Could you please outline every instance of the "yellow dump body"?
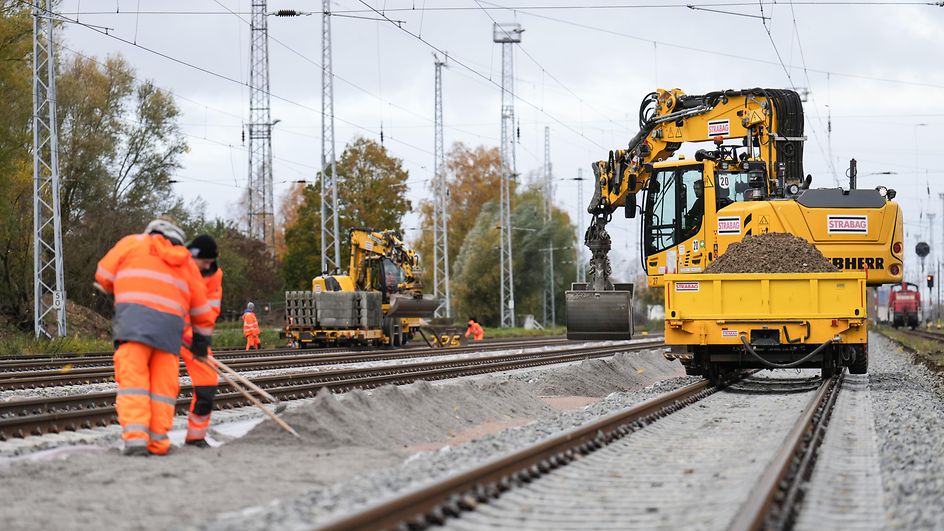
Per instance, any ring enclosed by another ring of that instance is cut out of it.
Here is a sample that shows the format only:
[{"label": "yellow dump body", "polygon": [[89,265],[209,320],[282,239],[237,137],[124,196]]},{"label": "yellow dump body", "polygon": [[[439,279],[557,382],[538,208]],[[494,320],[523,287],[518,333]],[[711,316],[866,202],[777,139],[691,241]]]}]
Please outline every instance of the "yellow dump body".
[{"label": "yellow dump body", "polygon": [[835,273],[770,274],[678,274],[665,276],[665,342],[669,345],[704,346],[742,346],[740,336],[744,335],[752,345],[772,347],[778,345],[803,347],[822,344],[838,337],[837,344],[867,344],[866,313],[866,274],[859,272],[839,272]]}]

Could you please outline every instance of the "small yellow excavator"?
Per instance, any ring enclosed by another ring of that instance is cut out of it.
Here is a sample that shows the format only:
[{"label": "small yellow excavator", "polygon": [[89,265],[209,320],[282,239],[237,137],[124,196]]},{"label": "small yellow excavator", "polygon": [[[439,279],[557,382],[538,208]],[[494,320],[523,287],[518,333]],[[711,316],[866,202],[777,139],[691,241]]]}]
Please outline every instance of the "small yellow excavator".
[{"label": "small yellow excavator", "polygon": [[[901,282],[903,271],[902,215],[893,189],[855,189],[855,160],[850,165],[850,188],[810,189],[811,177],[803,172],[804,118],[800,96],[792,90],[754,88],[687,95],[678,89],[657,91],[645,96],[640,107],[640,130],[625,149],[610,152],[608,159],[592,165],[596,184],[588,212],[593,216],[584,240],[591,251],[589,283],[575,285],[566,294],[568,337],[574,339],[620,339],[632,337],[632,285],[613,284],[608,254],[612,242],[605,228],[621,206],[627,219],[642,213],[641,256],[650,286],[665,288],[665,341],[691,374],[706,374],[714,378],[735,367],[821,367],[826,376],[844,365],[859,373],[867,371],[866,286]],[[702,273],[730,245],[746,237],[769,232],[790,233],[808,241],[838,268],[839,273],[742,275]],[[676,154],[685,143],[713,142],[713,149],[698,149],[691,158]]]},{"label": "small yellow excavator", "polygon": [[286,323],[285,334],[296,348],[345,344],[403,346],[413,338],[425,318],[430,318],[442,302],[424,295],[418,277],[421,271],[420,258],[414,251],[406,246],[398,232],[358,227],[349,230],[351,256],[348,274],[327,274],[313,278],[311,291],[286,291]]}]

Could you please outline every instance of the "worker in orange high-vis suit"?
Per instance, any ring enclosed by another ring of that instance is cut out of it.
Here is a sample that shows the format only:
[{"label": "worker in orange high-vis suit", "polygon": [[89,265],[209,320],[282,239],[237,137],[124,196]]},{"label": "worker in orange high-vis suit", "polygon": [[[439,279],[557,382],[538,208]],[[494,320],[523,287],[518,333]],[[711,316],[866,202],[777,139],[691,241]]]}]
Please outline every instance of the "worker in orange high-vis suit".
[{"label": "worker in orange high-vis suit", "polygon": [[261,343],[259,339],[260,333],[260,329],[257,318],[254,312],[254,304],[249,302],[242,316],[244,325],[243,329],[244,335],[246,338],[246,349],[247,351],[254,347],[258,350],[261,348]]},{"label": "worker in orange high-vis suit", "polygon": [[472,335],[474,341],[480,341],[484,339],[484,331],[483,327],[479,324],[472,318],[470,318],[468,323],[468,327],[465,333],[465,337],[467,338]]},{"label": "worker in orange high-vis suit", "polygon": [[[183,338],[183,345],[180,352],[193,388],[193,394],[190,406],[185,444],[202,448],[210,447],[205,438],[209,427],[214,398],[218,387],[218,375],[213,362],[213,355],[211,350],[205,360],[197,360],[189,348],[192,344],[193,332],[188,319]],[[223,271],[217,265],[218,249],[215,240],[209,235],[201,235],[196,237],[186,246],[199,270],[206,287],[208,302],[210,306],[214,321],[218,318],[221,308]]]},{"label": "worker in orange high-vis suit", "polygon": [[143,234],[124,237],[99,261],[95,277],[99,288],[105,292],[114,294],[115,310],[113,333],[117,349],[114,355],[115,379],[118,385],[116,408],[127,455],[144,456],[151,454],[164,455],[171,449],[168,433],[172,425],[179,385],[179,355],[186,319],[189,315],[193,331],[191,351],[198,360],[207,357],[213,330],[215,315],[207,301],[206,288],[197,267],[186,248],[182,244],[185,239],[183,231],[169,220],[157,220],[150,222]]}]

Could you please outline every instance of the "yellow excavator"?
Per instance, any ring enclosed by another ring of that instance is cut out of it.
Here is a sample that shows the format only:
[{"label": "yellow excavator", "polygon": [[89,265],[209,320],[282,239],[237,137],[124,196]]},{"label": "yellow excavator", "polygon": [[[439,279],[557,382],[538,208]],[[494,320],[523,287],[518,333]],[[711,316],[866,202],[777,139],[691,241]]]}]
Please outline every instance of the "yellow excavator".
[{"label": "yellow excavator", "polygon": [[419,330],[424,318],[431,318],[442,301],[424,296],[419,276],[421,272],[420,257],[402,241],[401,235],[396,231],[357,227],[349,230],[350,250],[350,266],[347,274],[324,274],[313,279],[311,291],[286,291],[286,322],[285,334],[293,345],[300,349],[309,346],[349,344],[401,346],[407,344]]},{"label": "yellow excavator", "polygon": [[[893,190],[855,188],[855,162],[850,163],[850,188],[810,188],[812,177],[803,173],[803,111],[800,96],[793,90],[755,88],[688,95],[676,88],[647,94],[640,107],[640,130],[625,149],[610,152],[608,159],[592,165],[596,184],[588,212],[592,217],[584,242],[591,251],[588,284],[576,284],[566,294],[569,339],[622,339],[632,337],[632,285],[613,284],[608,253],[612,242],[605,228],[620,207],[628,219],[642,213],[641,254],[649,285],[665,289],[666,342],[691,374],[707,374],[716,378],[733,367],[821,367],[826,375],[845,365],[857,373],[867,369],[867,337],[865,329],[865,286],[901,282],[903,271],[902,215]],[[785,275],[707,275],[702,272],[732,244],[748,236],[769,232],[789,233],[805,239],[819,249],[841,272]],[[685,143],[710,143],[708,149],[698,149],[691,158],[676,154]]]}]

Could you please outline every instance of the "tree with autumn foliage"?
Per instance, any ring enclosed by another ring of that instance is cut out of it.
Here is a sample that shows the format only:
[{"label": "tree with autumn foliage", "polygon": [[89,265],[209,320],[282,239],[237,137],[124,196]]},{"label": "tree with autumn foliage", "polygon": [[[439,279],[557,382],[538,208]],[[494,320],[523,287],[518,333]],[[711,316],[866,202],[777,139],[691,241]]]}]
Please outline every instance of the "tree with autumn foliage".
[{"label": "tree with autumn foliage", "polygon": [[[339,233],[341,240],[341,270],[346,271],[349,258],[348,230],[355,227],[368,227],[383,230],[389,229],[402,231],[402,218],[412,208],[407,196],[408,173],[402,166],[402,160],[391,156],[384,146],[372,140],[358,137],[348,144],[337,163]],[[302,198],[294,209],[283,209],[282,215],[287,221],[284,231],[285,247],[282,264],[284,278],[288,289],[302,289],[310,286],[311,279],[324,271],[321,262],[321,241],[320,186],[308,186],[301,190]]]},{"label": "tree with autumn foliage", "polygon": [[3,59],[0,63],[0,94],[3,94],[4,112],[0,113],[0,205],[0,268],[0,317],[5,317],[16,325],[23,326],[31,322],[30,303],[33,285],[32,274],[32,155],[31,118],[32,114],[31,77],[29,58],[32,51],[32,19],[28,9],[16,3],[0,2],[0,48],[3,52]]},{"label": "tree with autumn foliage", "polygon": [[[491,201],[498,200],[500,193],[501,171],[500,153],[497,147],[488,148],[484,146],[471,148],[460,142],[455,142],[445,158],[448,224],[447,233],[451,256],[456,256],[466,237],[475,224],[482,208]],[[431,270],[433,255],[433,205],[430,200],[420,202],[420,234],[414,246],[428,262],[427,268]]]},{"label": "tree with autumn foliage", "polygon": [[[512,228],[513,267],[516,321],[521,325],[526,314],[542,316],[547,263],[545,258],[550,248],[554,249],[554,282],[556,297],[556,312],[562,322],[565,303],[562,294],[574,279],[576,272],[572,257],[576,243],[575,229],[566,212],[556,207],[552,209],[550,223],[544,223],[544,195],[540,187],[529,187],[514,196],[512,202]],[[498,200],[492,200],[484,205],[454,257],[451,280],[455,314],[461,319],[470,316],[489,326],[500,326],[500,294],[501,276],[500,265]]]}]

